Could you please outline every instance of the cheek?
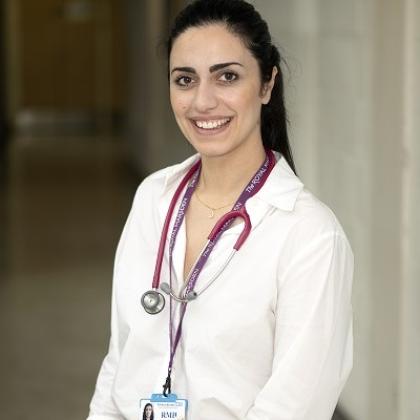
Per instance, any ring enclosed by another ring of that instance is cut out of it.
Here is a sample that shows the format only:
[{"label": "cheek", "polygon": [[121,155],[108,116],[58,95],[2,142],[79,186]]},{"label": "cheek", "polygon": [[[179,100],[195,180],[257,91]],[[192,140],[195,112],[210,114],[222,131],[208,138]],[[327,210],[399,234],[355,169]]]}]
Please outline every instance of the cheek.
[{"label": "cheek", "polygon": [[261,99],[259,95],[259,91],[255,87],[251,86],[246,89],[242,89],[236,92],[232,92],[225,96],[225,101],[231,108],[236,110],[241,116],[246,118],[250,114],[255,114],[259,115],[259,113],[261,106]]},{"label": "cheek", "polygon": [[189,104],[188,97],[185,95],[181,95],[176,93],[170,92],[170,101],[172,109],[175,115],[182,115],[188,108]]}]

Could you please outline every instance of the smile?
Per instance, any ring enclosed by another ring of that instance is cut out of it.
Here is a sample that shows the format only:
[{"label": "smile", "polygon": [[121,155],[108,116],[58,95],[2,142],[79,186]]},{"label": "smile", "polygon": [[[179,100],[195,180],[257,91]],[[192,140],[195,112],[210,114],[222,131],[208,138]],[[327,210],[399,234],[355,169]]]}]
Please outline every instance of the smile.
[{"label": "smile", "polygon": [[193,120],[193,124],[197,127],[201,129],[208,130],[215,130],[220,128],[228,124],[231,120],[231,118],[222,118],[224,119],[210,120]]}]

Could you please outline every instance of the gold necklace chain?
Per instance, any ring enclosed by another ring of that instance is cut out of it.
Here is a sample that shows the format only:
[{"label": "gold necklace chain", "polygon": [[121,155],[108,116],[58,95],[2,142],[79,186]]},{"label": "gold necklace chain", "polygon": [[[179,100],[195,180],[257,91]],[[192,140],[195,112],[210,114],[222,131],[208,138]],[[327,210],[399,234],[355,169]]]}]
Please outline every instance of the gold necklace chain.
[{"label": "gold necklace chain", "polygon": [[213,218],[215,214],[215,212],[222,209],[232,205],[235,202],[232,202],[223,206],[215,208],[210,206],[203,201],[199,196],[197,190],[195,190],[195,194],[199,202],[205,207],[211,211],[209,218]]}]

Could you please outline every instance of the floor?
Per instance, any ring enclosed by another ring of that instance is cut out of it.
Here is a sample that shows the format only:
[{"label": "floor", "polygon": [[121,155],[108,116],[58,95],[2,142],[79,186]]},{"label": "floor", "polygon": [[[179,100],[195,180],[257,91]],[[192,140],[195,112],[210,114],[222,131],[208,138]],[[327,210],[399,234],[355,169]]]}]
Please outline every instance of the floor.
[{"label": "floor", "polygon": [[119,139],[83,137],[52,138],[18,138],[13,141],[6,157],[1,163],[0,212],[0,327],[1,336],[0,355],[0,418],[11,420],[66,420],[85,419],[98,370],[107,347],[111,277],[114,251],[132,199],[137,180],[128,169],[123,146]]},{"label": "floor", "polygon": [[19,137],[13,140],[7,153],[0,161],[0,350],[0,418],[11,420],[73,420],[86,418],[90,399],[99,367],[107,348],[111,278],[114,251],[139,178],[130,171],[121,139],[88,137],[46,138]]}]

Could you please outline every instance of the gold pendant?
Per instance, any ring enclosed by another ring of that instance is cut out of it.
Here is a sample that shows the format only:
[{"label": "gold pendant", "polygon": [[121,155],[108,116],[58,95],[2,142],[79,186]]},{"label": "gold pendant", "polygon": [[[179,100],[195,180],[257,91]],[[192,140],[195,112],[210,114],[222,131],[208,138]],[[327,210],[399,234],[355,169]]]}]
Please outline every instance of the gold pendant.
[{"label": "gold pendant", "polygon": [[209,209],[211,210],[211,212],[209,216],[210,220],[211,219],[214,217],[215,213],[213,209]]}]

